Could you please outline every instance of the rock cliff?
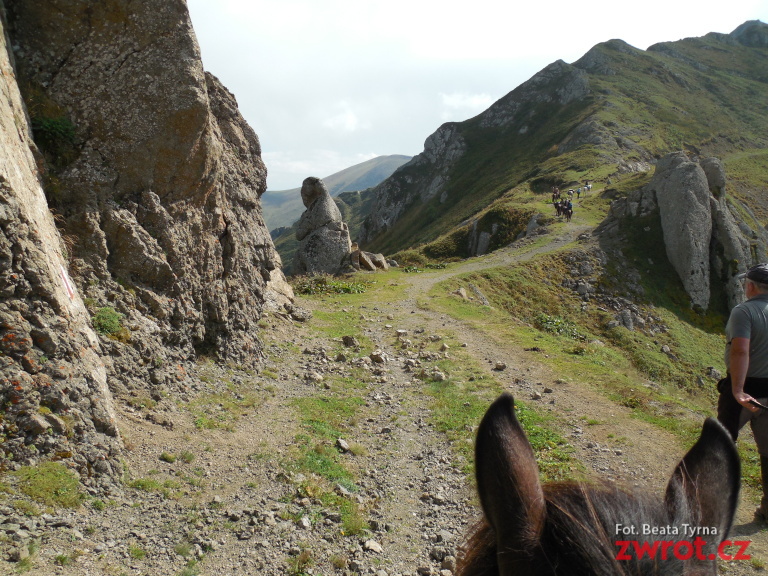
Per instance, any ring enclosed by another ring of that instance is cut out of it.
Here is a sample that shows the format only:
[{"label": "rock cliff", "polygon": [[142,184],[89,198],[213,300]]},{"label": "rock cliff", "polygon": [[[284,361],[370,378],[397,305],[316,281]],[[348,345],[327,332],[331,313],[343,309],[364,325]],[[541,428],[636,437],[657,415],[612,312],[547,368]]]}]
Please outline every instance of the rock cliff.
[{"label": "rock cliff", "polygon": [[[45,265],[26,266],[27,257],[4,262],[4,278],[17,274],[17,288],[3,291],[4,327],[22,314],[31,330],[50,325],[53,335],[42,339],[49,349],[27,339],[29,351],[46,355],[50,366],[77,361],[62,372],[75,381],[88,381],[79,388],[64,385],[64,409],[73,398],[92,398],[90,414],[83,413],[83,425],[116,438],[117,431],[107,425],[110,402],[103,358],[112,394],[141,393],[158,398],[170,390],[188,385],[186,364],[205,353],[246,365],[257,364],[261,356],[256,326],[266,301],[279,308],[293,298],[262,217],[259,198],[265,189],[266,173],[257,136],[240,115],[235,99],[212,74],[205,73],[184,0],[54,0],[43,3],[5,1],[9,45],[1,51],[9,63],[3,90],[14,92],[14,71],[29,114],[28,120],[19,97],[7,116],[15,121],[8,129],[29,171],[23,182],[3,186],[15,194],[4,214],[4,232],[22,256],[30,253],[33,244]],[[28,288],[21,292],[18,283],[46,294],[52,314],[20,310],[24,298],[37,299]],[[43,228],[22,213],[33,206],[22,196],[36,194],[35,222],[47,220],[46,237],[34,238]],[[20,161],[2,158],[10,179]],[[71,276],[71,297],[58,285]],[[27,144],[29,123],[37,146]],[[55,416],[59,405],[44,403]],[[36,372],[17,362],[31,378]],[[98,339],[90,328],[92,321],[100,332]],[[10,394],[7,380],[1,393]]]},{"label": "rock cliff", "polygon": [[0,69],[2,73],[0,107],[0,271],[0,403],[4,407],[0,419],[0,459],[12,467],[35,463],[40,454],[68,455],[85,484],[91,484],[91,474],[114,475],[120,473],[119,454],[120,444],[105,366],[100,357],[100,344],[78,290],[69,275],[66,248],[56,227],[42,188],[26,111],[16,83],[4,22],[0,22],[3,28],[0,38]]},{"label": "rock cliff", "polygon": [[[768,233],[761,226],[751,226],[731,208],[726,193],[726,176],[721,162],[716,158],[690,159],[683,151],[667,155],[658,161],[653,178],[648,185],[612,203],[609,215],[596,231],[601,235],[612,236],[619,234],[629,218],[659,217],[666,254],[691,300],[691,304],[705,309],[710,306],[710,287],[714,281],[724,286],[729,308],[744,300],[743,290],[736,276],[752,265],[766,260],[768,256]],[[742,212],[748,214],[749,210],[744,206],[740,206]]]}]

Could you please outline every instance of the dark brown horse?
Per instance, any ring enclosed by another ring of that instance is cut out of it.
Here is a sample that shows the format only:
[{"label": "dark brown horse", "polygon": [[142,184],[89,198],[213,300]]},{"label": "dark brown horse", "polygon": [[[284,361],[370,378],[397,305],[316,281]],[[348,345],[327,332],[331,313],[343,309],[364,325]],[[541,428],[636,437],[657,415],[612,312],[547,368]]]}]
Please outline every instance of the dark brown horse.
[{"label": "dark brown horse", "polygon": [[[591,485],[571,482],[541,485],[533,451],[515,415],[513,398],[505,393],[490,407],[479,427],[476,448],[476,476],[484,517],[468,538],[459,559],[457,576],[521,576],[716,575],[716,553],[726,550],[720,545],[726,538],[735,513],[740,481],[740,466],[737,452],[729,435],[717,421],[707,418],[699,439],[674,470],[664,499],[644,495],[638,496],[609,484]],[[644,535],[644,531],[655,529],[656,535]]]}]

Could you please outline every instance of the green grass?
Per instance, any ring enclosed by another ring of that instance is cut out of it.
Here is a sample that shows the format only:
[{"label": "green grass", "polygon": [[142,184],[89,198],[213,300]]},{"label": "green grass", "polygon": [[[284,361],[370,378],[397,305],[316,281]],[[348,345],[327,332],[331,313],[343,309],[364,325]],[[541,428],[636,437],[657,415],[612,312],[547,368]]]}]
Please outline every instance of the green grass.
[{"label": "green grass", "polygon": [[365,292],[367,288],[367,283],[362,281],[349,281],[337,280],[330,276],[320,275],[302,276],[293,278],[291,282],[295,292],[302,295],[319,295],[342,294],[361,294]]},{"label": "green grass", "polygon": [[[434,398],[430,404],[433,421],[436,429],[447,435],[458,458],[458,464],[468,477],[474,473],[474,431],[491,403],[502,391],[502,386],[493,378],[475,375],[482,373],[470,357],[458,356],[437,363],[438,367],[452,376],[446,381],[428,383],[428,393]],[[536,454],[542,481],[560,480],[574,477],[574,471],[582,469],[572,456],[572,451],[567,442],[556,430],[558,424],[553,417],[533,410],[517,400],[516,405],[517,415]]]},{"label": "green grass", "polygon": [[365,403],[362,398],[355,396],[316,396],[296,399],[293,404],[298,410],[303,425],[313,436],[324,439],[333,440],[343,436],[345,431],[354,427],[354,419],[360,408]]},{"label": "green grass", "polygon": [[176,461],[177,457],[173,454],[164,451],[160,454],[159,459],[162,461],[168,463],[173,463]]},{"label": "green grass", "polygon": [[[292,402],[304,431],[296,436],[294,451],[290,458],[283,459],[282,466],[289,471],[306,473],[311,477],[298,487],[304,495],[321,501],[325,507],[338,509],[342,518],[341,531],[343,535],[358,535],[369,529],[364,514],[354,499],[336,494],[334,486],[340,485],[350,492],[357,492],[356,473],[350,466],[349,457],[344,457],[335,446],[336,439],[343,437],[356,426],[364,400],[341,390],[321,396],[298,398]],[[365,454],[360,450],[354,459],[364,458]]]},{"label": "green grass", "polygon": [[152,478],[138,478],[129,481],[126,483],[128,487],[145,492],[160,492],[165,498],[176,499],[180,496],[182,485],[178,482],[171,479],[159,480]]},{"label": "green grass", "polygon": [[[563,380],[595,388],[620,405],[630,408],[632,416],[672,433],[680,439],[681,448],[692,445],[698,437],[704,417],[713,414],[716,401],[715,382],[706,377],[707,367],[722,368],[724,315],[717,309],[704,314],[693,312],[681,288],[669,282],[663,265],[647,275],[644,267],[638,268],[644,295],[631,298],[665,330],[653,333],[619,327],[607,329],[607,323],[614,318],[592,302],[582,311],[580,300],[571,291],[559,286],[557,280],[568,276],[568,250],[555,255],[544,255],[524,264],[455,277],[439,285],[421,301],[421,305],[459,318],[506,347],[542,350],[534,358]],[[739,447],[744,464],[743,473],[746,484],[756,486],[760,482],[756,453],[750,443],[744,442]],[[465,285],[474,282],[492,302],[492,309],[461,300],[450,294],[459,286]],[[595,266],[598,284],[615,289],[624,270]],[[656,249],[646,241],[644,245],[646,257]],[[660,351],[663,345],[669,346],[675,359]],[[657,275],[664,276],[665,282],[660,282]]]},{"label": "green grass", "polygon": [[19,490],[24,494],[45,505],[55,508],[77,508],[83,501],[85,496],[81,493],[78,479],[66,466],[57,462],[44,462],[36,466],[24,466],[12,474],[17,477]]}]

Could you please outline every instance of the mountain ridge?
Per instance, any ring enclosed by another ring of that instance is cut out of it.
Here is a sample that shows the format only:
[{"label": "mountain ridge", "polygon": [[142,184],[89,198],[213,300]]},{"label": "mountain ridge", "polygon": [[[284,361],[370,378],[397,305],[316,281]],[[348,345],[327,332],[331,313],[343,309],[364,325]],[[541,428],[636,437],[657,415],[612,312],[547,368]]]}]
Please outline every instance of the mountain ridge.
[{"label": "mountain ridge", "polygon": [[[751,150],[766,150],[768,127],[763,111],[768,107],[765,84],[768,77],[767,26],[759,21],[748,21],[729,34],[711,33],[703,37],[655,44],[645,52],[617,39],[597,44],[573,64],[556,60],[473,118],[460,123],[445,123],[426,139],[423,152],[373,190],[375,200],[361,227],[360,242],[367,249],[389,253],[429,243],[477,219],[495,203],[507,206],[518,204],[514,192],[545,193],[553,186],[574,185],[585,180],[609,181],[618,175],[649,172],[660,155],[682,148],[697,154],[725,156]],[[749,190],[761,178],[754,168],[736,178],[734,191],[757,211],[761,211],[760,203]],[[453,256],[469,256],[466,246],[457,246]]]}]

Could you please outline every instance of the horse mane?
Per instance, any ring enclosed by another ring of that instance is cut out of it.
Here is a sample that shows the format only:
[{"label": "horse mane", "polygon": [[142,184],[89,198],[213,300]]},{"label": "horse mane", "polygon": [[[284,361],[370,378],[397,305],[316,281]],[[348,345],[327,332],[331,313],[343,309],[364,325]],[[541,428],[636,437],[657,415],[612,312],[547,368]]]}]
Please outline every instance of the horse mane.
[{"label": "horse mane", "polygon": [[[696,520],[684,499],[665,504],[657,499],[644,494],[637,495],[609,483],[590,484],[573,482],[559,482],[543,486],[546,508],[546,520],[540,535],[532,535],[533,539],[526,551],[535,561],[537,575],[554,574],[561,576],[629,576],[650,575],[671,576],[683,574],[684,565],[682,561],[671,558],[667,560],[645,558],[622,561],[615,559],[620,548],[616,545],[616,540],[652,540],[641,535],[624,536],[616,533],[616,524],[640,528],[644,524],[655,526],[677,526],[682,534],[682,523],[696,525]],[[499,576],[497,540],[493,529],[484,518],[474,524],[459,551],[456,576]]]}]

